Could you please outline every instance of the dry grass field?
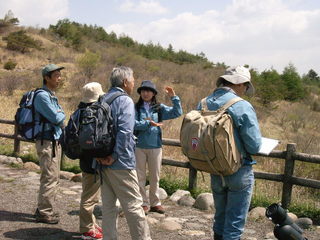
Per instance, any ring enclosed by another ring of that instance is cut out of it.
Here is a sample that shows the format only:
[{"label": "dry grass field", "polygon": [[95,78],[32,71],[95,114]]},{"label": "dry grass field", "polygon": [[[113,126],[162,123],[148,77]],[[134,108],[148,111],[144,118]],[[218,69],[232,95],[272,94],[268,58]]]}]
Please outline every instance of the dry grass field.
[{"label": "dry grass field", "polygon": [[[173,86],[177,94],[181,97],[184,113],[195,108],[198,102],[213,91],[217,77],[224,72],[222,68],[213,68],[205,69],[201,66],[196,64],[187,64],[181,65],[166,61],[154,60],[149,60],[130,52],[126,49],[112,46],[105,48],[95,46],[101,57],[100,64],[96,67],[92,79],[88,79],[82,74],[75,60],[83,53],[67,47],[57,40],[45,35],[39,35],[35,29],[31,31],[31,36],[42,42],[43,51],[33,50],[29,53],[21,54],[6,49],[4,40],[0,39],[0,119],[13,120],[18,104],[23,93],[29,89],[41,86],[42,80],[40,74],[41,66],[51,62],[67,67],[63,72],[63,82],[57,93],[60,102],[68,117],[76,107],[81,98],[80,89],[86,82],[93,81],[101,82],[106,92],[109,86],[108,80],[109,74],[115,65],[120,64],[132,67],[135,73],[136,83],[136,89],[140,84],[142,80],[150,79],[155,82],[159,91],[158,100],[170,106],[170,101],[163,91],[164,87],[168,85]],[[310,104],[306,101],[293,103],[284,101],[272,103],[269,107],[261,106],[255,97],[249,100],[256,109],[261,129],[264,136],[281,140],[278,150],[285,150],[287,143],[297,143],[297,151],[313,154],[320,154],[320,113],[311,111]],[[255,196],[280,201],[282,188],[282,184],[266,181],[256,180]],[[319,197],[320,191],[301,187],[294,187],[293,203],[305,203],[320,209]],[[284,167],[284,160],[259,157],[254,170],[259,171],[281,173]],[[317,179],[320,180],[320,166],[315,164],[296,163],[295,176]],[[168,138],[178,139],[180,127],[183,117],[164,122],[163,131],[163,137]],[[163,167],[162,176],[173,180],[186,180],[188,176],[187,170],[171,167]],[[164,146],[164,157],[184,161],[188,160],[181,153],[180,148]],[[198,185],[204,189],[210,189],[209,175],[205,173],[198,176]],[[4,70],[1,66],[10,59],[18,63],[13,71]],[[0,124],[1,133],[13,133],[13,127],[5,124]],[[12,140],[0,138],[0,145],[12,146]],[[33,146],[24,143],[22,149],[34,152]],[[139,96],[135,93],[132,97],[136,101]]]}]

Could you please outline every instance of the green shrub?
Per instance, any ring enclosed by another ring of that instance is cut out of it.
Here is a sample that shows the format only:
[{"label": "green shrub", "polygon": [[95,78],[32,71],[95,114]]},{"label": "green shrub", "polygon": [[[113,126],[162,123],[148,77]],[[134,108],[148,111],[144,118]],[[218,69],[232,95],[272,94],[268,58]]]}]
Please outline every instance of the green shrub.
[{"label": "green shrub", "polygon": [[15,68],[17,64],[17,63],[12,60],[7,61],[4,65],[4,69],[8,70],[12,70],[15,69]]},{"label": "green shrub", "polygon": [[20,51],[18,52],[24,53],[29,52],[31,48],[37,49],[40,50],[42,45],[40,41],[35,40],[26,34],[26,31],[22,30],[19,31],[10,33],[8,36],[3,38],[6,42],[7,40],[7,49],[15,51]]},{"label": "green shrub", "polygon": [[[189,190],[188,187],[188,179],[174,179],[166,178],[167,177],[160,179],[159,184],[160,187],[164,189],[167,193],[169,195],[171,195],[178,190]],[[209,192],[211,192],[211,190],[209,189],[196,188],[195,190],[191,191],[190,192],[192,197],[197,198],[198,195],[202,193]]]},{"label": "green shrub", "polygon": [[36,155],[37,154],[31,153],[26,153],[28,154],[19,155],[19,156],[22,160],[24,162],[32,162],[36,164],[39,164],[39,161]]},{"label": "green shrub", "polygon": [[164,189],[167,193],[168,195],[172,195],[175,192],[180,189],[182,190],[186,190],[188,189],[188,185],[186,180],[177,180],[173,181],[167,178],[161,178],[159,182],[159,186]]},{"label": "green shrub", "polygon": [[[314,222],[315,224],[319,224],[320,222],[320,209],[319,209],[315,206],[311,206],[307,203],[299,202],[299,204],[295,203],[293,203],[288,207],[289,212],[291,212],[295,214],[299,217],[307,217],[311,218]],[[279,201],[277,198],[271,199],[267,197],[260,195],[254,195],[251,201],[250,209],[257,207],[267,207],[273,203],[278,203]]]},{"label": "green shrub", "polygon": [[66,164],[62,167],[62,170],[75,173],[76,174],[81,172],[81,170],[79,166],[79,163],[78,165]]},{"label": "green shrub", "polygon": [[13,145],[8,145],[1,143],[0,146],[0,155],[13,156],[14,156],[13,151]]},{"label": "green shrub", "polygon": [[100,55],[95,53],[88,50],[86,50],[86,52],[78,58],[77,59],[76,61],[79,68],[84,76],[85,76],[90,80],[93,75],[95,70],[98,66],[100,62],[101,57]]},{"label": "green shrub", "polygon": [[299,217],[308,217],[312,219],[315,225],[316,224],[320,224],[320,209],[317,208],[301,202],[298,204],[291,204],[290,208],[289,206],[289,211],[294,213]]}]

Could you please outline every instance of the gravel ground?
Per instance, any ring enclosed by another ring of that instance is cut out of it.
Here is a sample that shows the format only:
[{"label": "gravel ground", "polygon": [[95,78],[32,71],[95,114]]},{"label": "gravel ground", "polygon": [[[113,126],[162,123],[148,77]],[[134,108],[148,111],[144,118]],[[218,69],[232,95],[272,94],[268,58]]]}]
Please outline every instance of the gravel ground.
[{"label": "gravel ground", "polygon": [[[78,213],[81,188],[81,184],[65,180],[61,180],[60,188],[57,201],[57,209],[60,213],[61,217],[59,224],[53,225],[36,223],[33,216],[36,206],[36,201],[39,184],[39,175],[24,169],[14,169],[0,163],[0,239],[50,240],[63,240],[79,238],[80,235],[78,231],[79,224]],[[183,229],[172,231],[165,230],[158,224],[150,224],[152,240],[207,240],[211,239],[212,212],[208,212],[200,211],[194,208],[178,206],[169,200],[164,200],[163,204],[166,209],[166,217],[178,218],[185,221],[181,224]],[[258,222],[248,221],[245,233],[241,239],[246,240],[275,239],[275,237],[265,238],[272,233],[274,225],[266,219]],[[128,230],[125,218],[120,215],[119,220],[119,240],[131,240]],[[306,231],[304,236],[311,240],[319,240],[320,229],[315,227],[311,230]],[[149,218],[160,220],[164,217],[153,213],[148,215]],[[101,217],[96,210],[99,223],[101,223]],[[193,236],[192,233],[200,233],[202,234]]]}]

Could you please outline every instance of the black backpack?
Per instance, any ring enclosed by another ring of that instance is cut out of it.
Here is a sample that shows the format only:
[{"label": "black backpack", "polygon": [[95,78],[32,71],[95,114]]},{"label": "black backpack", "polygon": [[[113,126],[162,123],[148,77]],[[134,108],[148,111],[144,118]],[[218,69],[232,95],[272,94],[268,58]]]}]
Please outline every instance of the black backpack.
[{"label": "black backpack", "polygon": [[69,158],[75,160],[75,159],[79,159],[81,154],[81,151],[79,143],[79,121],[81,113],[82,109],[84,108],[79,108],[71,115],[67,125],[65,128],[63,128],[61,136],[59,141],[61,145],[63,153]]},{"label": "black backpack", "polygon": [[[15,121],[18,127],[18,134],[28,140],[35,140],[36,137],[40,131],[40,123],[39,126],[36,126],[35,117],[35,115],[34,100],[38,93],[39,93],[46,90],[41,88],[37,88],[37,89],[32,90],[25,93],[22,97],[19,104],[19,107],[16,112],[15,117]],[[40,116],[40,121],[43,122],[47,122],[45,118],[42,116]]]},{"label": "black backpack", "polygon": [[113,122],[110,105],[116,98],[122,95],[127,95],[122,92],[117,92],[107,97],[105,95],[101,96],[96,102],[83,108],[79,108],[71,115],[67,125],[64,130],[60,140],[64,152],[67,157],[71,159],[79,159],[82,153],[84,153],[93,157],[104,157],[112,154],[115,143],[115,136]]}]

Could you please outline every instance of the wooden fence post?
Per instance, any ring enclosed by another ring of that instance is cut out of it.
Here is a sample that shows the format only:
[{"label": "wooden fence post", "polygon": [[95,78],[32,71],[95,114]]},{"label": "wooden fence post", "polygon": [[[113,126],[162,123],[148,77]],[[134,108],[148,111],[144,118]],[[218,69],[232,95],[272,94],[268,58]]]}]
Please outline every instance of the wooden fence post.
[{"label": "wooden fence post", "polygon": [[291,202],[292,189],[293,185],[291,180],[294,172],[295,159],[293,157],[293,153],[297,152],[296,151],[296,145],[295,143],[291,143],[287,145],[287,148],[285,160],[285,165],[283,179],[282,198],[282,207],[286,209],[288,209],[289,206]]},{"label": "wooden fence post", "polygon": [[196,189],[197,187],[197,170],[191,166],[191,165],[190,163],[189,174],[189,191],[192,191]]},{"label": "wooden fence post", "polygon": [[15,124],[14,133],[14,153],[16,154],[20,153],[20,140],[18,138],[18,128],[17,124]]}]

